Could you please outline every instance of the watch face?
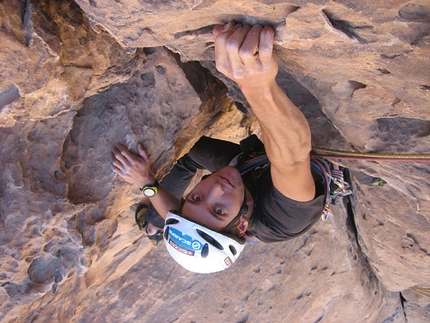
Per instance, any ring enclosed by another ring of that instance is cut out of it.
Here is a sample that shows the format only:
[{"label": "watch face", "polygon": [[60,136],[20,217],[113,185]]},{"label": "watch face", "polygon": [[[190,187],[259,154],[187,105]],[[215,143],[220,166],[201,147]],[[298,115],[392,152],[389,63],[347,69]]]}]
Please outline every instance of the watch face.
[{"label": "watch face", "polygon": [[155,189],[150,187],[148,187],[143,190],[143,194],[148,197],[151,197],[155,195],[156,193]]}]

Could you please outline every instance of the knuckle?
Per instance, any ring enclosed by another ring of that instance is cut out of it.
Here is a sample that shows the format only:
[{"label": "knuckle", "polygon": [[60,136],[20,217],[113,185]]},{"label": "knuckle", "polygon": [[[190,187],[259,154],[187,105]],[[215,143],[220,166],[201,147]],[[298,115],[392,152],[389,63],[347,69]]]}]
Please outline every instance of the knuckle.
[{"label": "knuckle", "polygon": [[236,50],[239,46],[239,42],[234,38],[228,38],[226,41],[225,45],[227,50]]},{"label": "knuckle", "polygon": [[263,44],[264,45],[262,45],[259,47],[259,51],[265,53],[270,53],[272,49],[271,50],[271,46],[268,46]]},{"label": "knuckle", "polygon": [[248,48],[244,48],[242,47],[239,49],[239,53],[240,57],[245,58],[249,58],[254,56],[254,53]]},{"label": "knuckle", "polygon": [[223,32],[219,34],[216,37],[216,42],[224,43],[227,40],[230,35],[230,34],[226,32]]}]

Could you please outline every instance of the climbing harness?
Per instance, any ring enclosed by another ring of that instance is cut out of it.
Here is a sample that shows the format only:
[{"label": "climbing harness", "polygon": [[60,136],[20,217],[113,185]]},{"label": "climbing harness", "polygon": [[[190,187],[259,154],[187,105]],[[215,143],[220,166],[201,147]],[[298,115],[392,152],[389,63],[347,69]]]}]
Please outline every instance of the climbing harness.
[{"label": "climbing harness", "polygon": [[322,213],[321,218],[324,221],[330,216],[331,205],[335,205],[338,204],[340,199],[344,197],[352,194],[352,184],[345,180],[344,173],[346,169],[334,164],[329,162],[323,158],[319,157],[313,157],[311,161],[311,168],[317,171],[322,178],[325,185],[325,205]]},{"label": "climbing harness", "polygon": [[[322,177],[325,188],[325,205],[321,216],[322,220],[326,220],[330,213],[330,206],[338,204],[341,198],[352,194],[352,187],[351,183],[345,180],[344,172],[348,170],[332,163],[321,157],[313,156],[311,163],[312,168]],[[262,169],[268,166],[270,162],[265,153],[263,143],[254,135],[253,135],[241,141],[241,149],[243,153],[239,159],[238,168],[242,176],[255,169]]]}]

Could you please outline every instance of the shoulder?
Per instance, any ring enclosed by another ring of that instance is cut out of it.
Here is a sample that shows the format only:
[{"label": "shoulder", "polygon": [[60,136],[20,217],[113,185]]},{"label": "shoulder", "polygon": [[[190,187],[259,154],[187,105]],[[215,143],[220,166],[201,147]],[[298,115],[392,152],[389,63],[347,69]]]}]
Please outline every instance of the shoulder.
[{"label": "shoulder", "polygon": [[317,222],[321,215],[324,207],[324,187],[318,174],[313,174],[317,189],[317,194],[311,201],[303,202],[293,200],[287,197],[274,187],[271,176],[270,169],[266,169],[260,176],[255,184],[256,190],[256,203],[249,229],[250,233],[257,236],[261,240],[265,242],[285,241],[306,232],[313,224]]}]

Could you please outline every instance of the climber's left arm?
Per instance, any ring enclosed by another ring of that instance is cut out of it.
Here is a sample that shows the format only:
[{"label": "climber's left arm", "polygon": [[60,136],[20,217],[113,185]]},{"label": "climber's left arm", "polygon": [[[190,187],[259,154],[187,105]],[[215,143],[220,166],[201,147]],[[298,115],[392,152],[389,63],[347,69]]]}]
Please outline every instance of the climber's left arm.
[{"label": "climber's left arm", "polygon": [[[138,150],[139,156],[134,154],[121,144],[119,144],[113,148],[112,155],[112,170],[127,182],[141,188],[146,185],[150,185],[154,183],[155,179],[150,168],[150,162],[147,154],[141,144],[138,144]],[[167,214],[170,210],[179,209],[180,204],[180,200],[171,194],[160,185],[157,194],[150,198],[151,203],[160,215],[164,218],[166,218]]]}]

